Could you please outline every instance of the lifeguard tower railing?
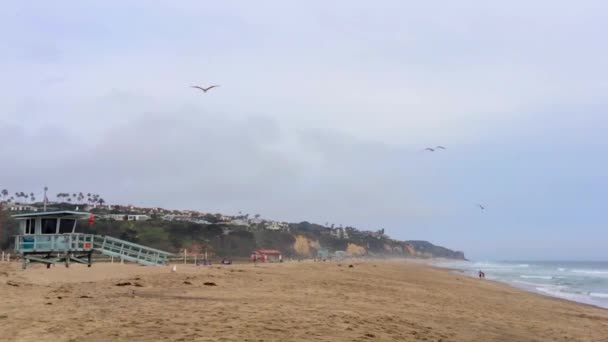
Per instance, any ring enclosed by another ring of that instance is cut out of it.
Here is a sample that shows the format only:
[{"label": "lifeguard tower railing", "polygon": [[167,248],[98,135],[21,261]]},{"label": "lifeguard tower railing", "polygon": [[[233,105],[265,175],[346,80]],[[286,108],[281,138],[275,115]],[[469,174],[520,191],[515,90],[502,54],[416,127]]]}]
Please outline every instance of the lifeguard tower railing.
[{"label": "lifeguard tower railing", "polygon": [[94,250],[94,235],[88,234],[46,234],[44,235],[19,235],[15,236],[15,251],[21,254],[30,253],[61,252],[86,252]]},{"label": "lifeguard tower railing", "polygon": [[[23,256],[30,261],[48,264],[55,263],[59,261],[65,261],[67,267],[70,260],[75,262],[88,264],[91,265],[91,256],[92,252],[96,251],[108,256],[120,258],[122,260],[150,266],[167,265],[169,257],[173,254],[167,252],[137,244],[107,236],[102,236],[90,234],[72,233],[64,234],[49,234],[21,235],[15,236],[15,251]],[[89,257],[87,261],[83,260],[81,256],[77,256],[77,254]],[[55,259],[51,256],[61,254],[61,258]],[[39,256],[47,254],[42,258]]]}]

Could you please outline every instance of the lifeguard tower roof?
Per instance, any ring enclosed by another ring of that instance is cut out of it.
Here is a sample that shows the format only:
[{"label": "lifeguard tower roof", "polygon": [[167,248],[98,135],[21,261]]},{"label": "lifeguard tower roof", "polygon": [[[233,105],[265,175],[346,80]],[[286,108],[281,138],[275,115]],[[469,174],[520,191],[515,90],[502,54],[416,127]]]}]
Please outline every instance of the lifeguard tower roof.
[{"label": "lifeguard tower roof", "polygon": [[18,219],[24,219],[41,217],[62,218],[86,218],[91,214],[87,212],[65,211],[53,211],[51,212],[38,212],[12,215],[13,218]]}]

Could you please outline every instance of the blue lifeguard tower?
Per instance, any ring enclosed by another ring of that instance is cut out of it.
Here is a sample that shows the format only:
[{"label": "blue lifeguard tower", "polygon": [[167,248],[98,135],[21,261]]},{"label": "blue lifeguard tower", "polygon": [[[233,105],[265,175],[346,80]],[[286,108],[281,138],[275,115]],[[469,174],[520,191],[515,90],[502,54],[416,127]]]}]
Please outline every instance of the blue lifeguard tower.
[{"label": "blue lifeguard tower", "polygon": [[107,236],[77,233],[78,220],[85,219],[91,215],[87,212],[65,211],[56,211],[51,212],[33,213],[13,215],[14,218],[20,222],[20,235],[15,236],[15,252],[22,256],[24,270],[30,263],[39,263],[46,264],[48,269],[53,264],[64,263],[67,268],[73,262],[92,265],[92,256],[95,251],[105,255],[144,265],[166,265],[171,253],[155,249]]}]

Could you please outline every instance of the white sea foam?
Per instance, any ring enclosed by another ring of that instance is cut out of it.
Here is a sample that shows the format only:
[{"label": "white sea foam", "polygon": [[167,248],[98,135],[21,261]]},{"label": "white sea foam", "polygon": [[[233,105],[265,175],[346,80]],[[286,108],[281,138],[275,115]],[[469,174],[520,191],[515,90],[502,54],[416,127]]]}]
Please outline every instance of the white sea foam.
[{"label": "white sea foam", "polygon": [[554,278],[551,276],[533,275],[520,275],[521,278],[528,279],[539,279],[550,280]]},{"label": "white sea foam", "polygon": [[608,293],[596,293],[592,292],[588,294],[592,297],[601,298],[607,298],[608,300]]},{"label": "white sea foam", "polygon": [[573,300],[580,300],[584,299],[585,295],[565,292],[561,290],[554,287],[544,287],[540,286],[542,287],[536,287],[536,290],[543,293],[556,297]]},{"label": "white sea foam", "polygon": [[602,276],[604,275],[608,276],[608,270],[604,270],[582,269],[576,269],[572,270],[573,273],[590,275],[599,276],[597,275]]},{"label": "white sea foam", "polygon": [[508,283],[523,285],[521,286],[516,286],[518,287],[522,287],[529,290],[532,289],[536,288],[538,286],[542,286],[542,284],[535,283],[533,282],[519,280],[515,280],[511,282]]}]

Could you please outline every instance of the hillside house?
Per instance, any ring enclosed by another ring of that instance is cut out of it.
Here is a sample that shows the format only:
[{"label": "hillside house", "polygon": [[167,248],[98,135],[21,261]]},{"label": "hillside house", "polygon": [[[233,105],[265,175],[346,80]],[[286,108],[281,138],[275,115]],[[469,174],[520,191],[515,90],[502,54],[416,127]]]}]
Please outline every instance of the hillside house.
[{"label": "hillside house", "polygon": [[6,208],[10,211],[21,212],[37,212],[38,210],[38,208],[31,205],[21,204],[11,204]]},{"label": "hillside house", "polygon": [[249,225],[249,224],[248,220],[244,219],[234,219],[230,221],[229,224],[235,226],[241,226],[248,227]]},{"label": "hillside house", "polygon": [[265,225],[265,229],[277,231],[282,230],[284,230],[288,228],[288,224],[283,223],[279,222],[267,222]]},{"label": "hillside house", "polygon": [[146,221],[150,219],[151,217],[147,215],[139,214],[109,214],[104,216],[106,218],[111,220],[122,221]]},{"label": "hillside house", "polygon": [[340,227],[341,228],[337,228],[331,229],[331,230],[330,234],[335,237],[339,239],[347,239],[349,238],[349,234],[348,233],[345,229]]}]

